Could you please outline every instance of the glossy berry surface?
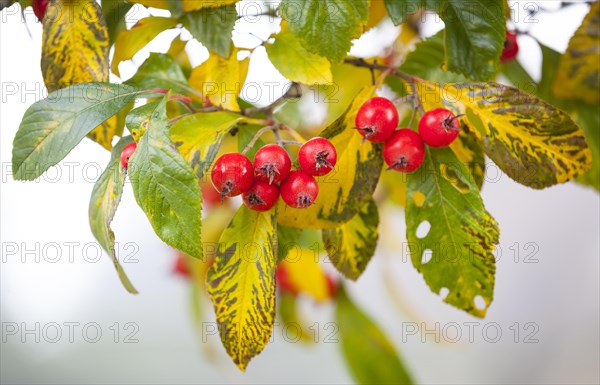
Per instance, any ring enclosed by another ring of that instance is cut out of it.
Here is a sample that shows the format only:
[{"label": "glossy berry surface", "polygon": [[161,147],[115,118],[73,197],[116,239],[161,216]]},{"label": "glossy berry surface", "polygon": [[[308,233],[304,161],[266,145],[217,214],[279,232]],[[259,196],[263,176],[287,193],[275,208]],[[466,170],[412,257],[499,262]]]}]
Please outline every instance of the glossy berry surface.
[{"label": "glossy berry surface", "polygon": [[337,161],[337,153],[333,144],[327,139],[319,137],[316,137],[304,143],[301,147],[298,154],[298,159],[301,169],[306,173],[313,176],[323,176],[330,172],[334,167]]},{"label": "glossy berry surface", "polygon": [[291,170],[291,160],[284,148],[276,144],[269,144],[260,148],[257,152],[254,159],[254,167],[256,175],[256,179],[272,184],[273,183],[278,183],[285,179]]},{"label": "glossy berry surface", "polygon": [[364,138],[372,142],[383,142],[389,138],[397,127],[399,119],[396,108],[390,100],[380,97],[374,97],[365,102],[358,111],[355,122],[356,127]]},{"label": "glossy berry surface", "polygon": [[136,150],[137,146],[137,143],[133,142],[124,147],[121,153],[120,158],[120,162],[123,168],[126,170],[128,169],[128,165],[130,157],[131,157]]},{"label": "glossy berry surface", "polygon": [[517,41],[517,35],[513,32],[507,30],[503,50],[501,56],[501,60],[507,62],[505,61],[509,61],[514,60],[518,53],[519,47]]},{"label": "glossy berry surface", "polygon": [[460,133],[460,124],[457,117],[449,110],[441,108],[437,108],[429,111],[424,114],[419,123],[419,133],[423,141],[428,145],[432,147],[446,147],[452,143]]},{"label": "glossy berry surface", "polygon": [[275,206],[279,197],[279,187],[275,184],[270,184],[267,182],[260,180],[255,180],[250,189],[243,193],[242,197],[245,205],[251,209],[257,211],[267,211]]},{"label": "glossy berry surface", "polygon": [[39,21],[42,21],[44,17],[47,7],[49,0],[33,0],[31,4],[33,9],[33,11]]},{"label": "glossy berry surface", "polygon": [[254,170],[251,162],[245,155],[238,153],[227,153],[217,159],[213,167],[211,174],[212,183],[216,190],[220,193],[221,197],[231,197],[239,195],[248,190],[252,184],[254,179]]},{"label": "glossy berry surface", "polygon": [[318,194],[318,186],[316,180],[311,176],[300,170],[296,170],[291,172],[285,180],[281,184],[280,192],[282,198],[287,205],[294,208],[306,208],[313,204]]},{"label": "glossy berry surface", "polygon": [[383,149],[383,153],[384,159],[389,168],[401,172],[412,172],[418,169],[423,162],[425,153],[423,141],[417,133],[407,128],[396,131],[385,143]]}]

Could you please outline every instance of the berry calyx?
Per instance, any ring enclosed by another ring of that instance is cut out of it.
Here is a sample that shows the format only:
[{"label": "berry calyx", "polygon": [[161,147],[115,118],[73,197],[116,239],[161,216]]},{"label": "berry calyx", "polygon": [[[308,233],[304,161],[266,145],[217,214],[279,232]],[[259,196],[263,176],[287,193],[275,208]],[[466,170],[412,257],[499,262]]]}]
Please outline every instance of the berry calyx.
[{"label": "berry calyx", "polygon": [[280,190],[282,198],[287,205],[294,208],[306,208],[312,205],[317,197],[318,193],[318,185],[315,179],[311,176],[300,170],[296,170],[291,172],[285,180],[281,184]]},{"label": "berry calyx", "polygon": [[404,172],[408,173],[417,170],[423,162],[425,151],[423,142],[420,136],[415,132],[408,128],[404,128],[397,131],[386,141],[383,147],[383,154],[385,162],[389,166],[388,170],[392,169],[400,172]]},{"label": "berry calyx", "polygon": [[278,183],[285,179],[291,170],[291,161],[289,156],[285,149],[278,145],[274,144],[269,144],[260,148],[257,152],[254,159],[254,168],[257,180],[265,181],[270,184],[274,183]]},{"label": "berry calyx", "polygon": [[267,211],[275,206],[279,197],[279,186],[260,180],[255,180],[250,189],[243,193],[242,197],[245,205],[251,209],[257,211]]},{"label": "berry calyx", "polygon": [[460,133],[460,124],[458,120],[460,116],[456,116],[449,110],[441,108],[437,108],[429,111],[424,114],[419,123],[419,133],[423,141],[428,145],[432,147],[446,147],[452,143]]},{"label": "berry calyx", "polygon": [[511,31],[507,31],[503,50],[501,56],[501,60],[505,62],[513,60],[518,55],[519,47],[517,41],[517,35]]},{"label": "berry calyx", "polygon": [[121,153],[120,158],[120,162],[123,168],[126,170],[128,169],[128,165],[130,157],[131,157],[136,150],[137,146],[137,142],[132,142],[124,147]]},{"label": "berry calyx", "polygon": [[374,97],[365,102],[358,111],[355,121],[356,128],[365,139],[376,143],[383,142],[389,138],[397,127],[399,119],[395,105],[388,99],[381,97]]},{"label": "berry calyx", "polygon": [[330,172],[334,167],[337,161],[337,153],[334,145],[327,139],[319,137],[315,137],[303,144],[300,149],[298,155],[298,159],[301,169],[306,173],[313,176],[323,176]]},{"label": "berry calyx", "polygon": [[254,170],[251,162],[245,155],[238,153],[227,153],[217,159],[212,169],[211,178],[213,185],[222,198],[237,196],[248,190],[252,184],[254,179]]},{"label": "berry calyx", "polygon": [[31,4],[32,5],[33,11],[39,21],[42,21],[44,17],[49,0],[33,0]]}]

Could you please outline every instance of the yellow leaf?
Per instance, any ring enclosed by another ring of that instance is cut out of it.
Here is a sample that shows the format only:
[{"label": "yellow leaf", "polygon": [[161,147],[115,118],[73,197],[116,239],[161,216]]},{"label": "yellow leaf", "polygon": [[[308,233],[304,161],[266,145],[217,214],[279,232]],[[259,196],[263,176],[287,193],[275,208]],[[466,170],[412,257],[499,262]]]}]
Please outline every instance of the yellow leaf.
[{"label": "yellow leaf", "polygon": [[289,282],[298,292],[307,294],[317,301],[324,301],[330,298],[330,294],[326,276],[318,262],[318,256],[311,250],[302,248],[296,253],[290,253],[287,258],[281,262],[284,266]]},{"label": "yellow leaf", "polygon": [[185,50],[186,44],[187,46],[188,41],[181,40],[180,38],[175,38],[172,42],[171,46],[167,52],[167,54],[173,58],[181,68],[184,73],[189,75],[191,71],[191,66],[187,52]]},{"label": "yellow leaf", "polygon": [[280,201],[278,212],[278,222],[283,225],[295,227],[321,229],[337,227],[351,219],[364,205],[371,197],[377,183],[382,167],[381,145],[375,145],[368,141],[363,142],[363,138],[354,128],[355,118],[358,110],[366,100],[373,96],[376,87],[370,86],[363,89],[354,99],[352,103],[345,113],[323,131],[320,135],[329,139],[336,147],[338,159],[334,170],[327,175],[317,179],[319,186],[319,193],[315,202],[311,207],[304,209],[291,208]]},{"label": "yellow leaf", "polygon": [[447,84],[442,88],[432,82],[421,83],[421,97],[426,110],[443,106],[459,114],[466,115],[460,120],[465,120],[469,131],[483,142],[486,154],[508,175],[519,183],[538,189],[569,181],[591,167],[591,154],[581,130],[573,121],[569,115],[534,96],[514,88],[494,83],[473,83]]},{"label": "yellow leaf", "polygon": [[280,73],[287,78],[298,83],[309,84],[317,84],[330,83],[333,81],[330,62],[324,57],[308,52],[301,44],[300,40],[292,33],[287,28],[283,28],[281,32],[275,36],[275,43],[265,46],[270,60]]},{"label": "yellow leaf", "polygon": [[274,212],[259,212],[253,211],[242,205],[228,227],[223,233],[219,242],[219,248],[214,263],[207,273],[207,288],[213,303],[223,345],[230,356],[239,368],[243,371],[250,360],[261,352],[269,341],[274,324],[275,306],[276,234]]},{"label": "yellow leaf", "polygon": [[164,31],[173,28],[177,23],[178,20],[164,17],[147,17],[138,21],[131,29],[122,31],[118,36],[116,40],[113,59],[111,67],[113,73],[120,77],[118,66],[121,62],[132,58],[135,54],[149,43],[159,34]]},{"label": "yellow leaf", "polygon": [[206,95],[214,105],[219,106],[232,111],[239,111],[240,109],[237,99],[240,92],[243,86],[247,75],[249,62],[249,58],[239,61],[237,58],[238,49],[233,49],[229,58],[223,58],[217,55],[211,54],[207,61],[192,70],[189,82],[192,86],[204,95]]},{"label": "yellow leaf", "polygon": [[369,15],[365,29],[369,30],[374,27],[382,21],[384,17],[386,17],[388,13],[383,0],[372,0],[370,4]]},{"label": "yellow leaf", "polygon": [[566,52],[562,55],[553,87],[554,94],[561,98],[582,100],[590,104],[599,104],[600,98],[600,3],[596,2],[592,4],[589,12],[570,41]]},{"label": "yellow leaf", "polygon": [[205,8],[209,8],[220,7],[236,3],[239,0],[182,0],[183,8],[183,12],[188,12]]}]

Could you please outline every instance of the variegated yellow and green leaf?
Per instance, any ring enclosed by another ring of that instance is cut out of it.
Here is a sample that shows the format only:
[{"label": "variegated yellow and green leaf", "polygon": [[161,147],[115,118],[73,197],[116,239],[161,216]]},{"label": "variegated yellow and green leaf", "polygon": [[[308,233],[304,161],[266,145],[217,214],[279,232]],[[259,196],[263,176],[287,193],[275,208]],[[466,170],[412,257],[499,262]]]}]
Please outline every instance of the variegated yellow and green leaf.
[{"label": "variegated yellow and green leaf", "polygon": [[125,180],[125,174],[123,169],[120,165],[120,155],[123,148],[132,141],[132,137],[124,137],[117,143],[113,149],[110,161],[107,167],[99,178],[94,186],[89,206],[89,218],[91,230],[95,237],[111,258],[120,280],[127,291],[133,294],[138,293],[126,275],[119,261],[115,251],[115,236],[110,226],[120,201]]},{"label": "variegated yellow and green leaf", "polygon": [[297,292],[305,294],[317,301],[324,301],[330,298],[331,294],[329,288],[326,276],[319,263],[319,255],[315,255],[315,251],[305,248],[294,248],[293,253],[291,250],[287,257],[280,262],[286,272],[287,278],[291,286],[295,288]]},{"label": "variegated yellow and green leaf", "polygon": [[445,106],[456,113],[465,115],[461,120],[465,122],[471,134],[482,140],[485,152],[505,173],[518,182],[527,186],[539,189],[569,181],[585,172],[591,166],[591,155],[582,131],[568,114],[532,95],[514,88],[495,83],[471,83],[449,84],[441,88],[432,83],[422,83],[422,100],[426,109]]},{"label": "variegated yellow and green leaf", "polygon": [[147,216],[156,234],[167,244],[193,257],[202,258],[201,221],[202,198],[197,180],[191,168],[178,152],[175,146],[168,137],[169,130],[166,110],[167,96],[165,96],[157,106],[152,114],[145,134],[139,139],[136,151],[130,159],[128,170],[132,184],[134,195],[138,204]]},{"label": "variegated yellow and green leaf", "polygon": [[135,108],[128,113],[126,117],[126,126],[131,134],[131,135],[137,143],[140,139],[146,132],[149,125],[151,116],[158,106],[162,100],[158,100],[156,101],[150,102],[136,108]]},{"label": "variegated yellow and green leaf", "polygon": [[[413,264],[423,276],[430,289],[435,293],[440,293],[444,287],[450,291],[443,301],[479,317],[483,317],[493,298],[495,273],[495,258],[492,253],[499,240],[499,231],[497,223],[485,209],[477,185],[468,170],[450,148],[438,149],[427,148],[425,161],[419,170],[408,175],[406,206],[407,237]],[[475,300],[480,295],[483,301],[477,308]]]},{"label": "variegated yellow and green leaf", "polygon": [[370,200],[379,178],[383,162],[381,146],[367,141],[363,142],[363,138],[354,128],[355,118],[359,108],[367,100],[374,95],[375,87],[366,87],[355,98],[344,114],[318,135],[329,139],[337,149],[338,157],[336,168],[326,176],[318,178],[319,194],[314,204],[306,209],[296,209],[286,206],[283,202],[279,202],[278,219],[279,224],[295,227],[321,229],[337,227],[353,218],[356,213]]},{"label": "variegated yellow and green leaf", "polygon": [[207,273],[207,288],[213,303],[222,342],[231,359],[243,371],[251,359],[262,351],[269,341],[273,329],[275,316],[275,273],[277,260],[276,237],[276,224],[274,211],[262,212],[253,211],[242,205],[228,227],[223,233],[219,242],[219,247],[214,263]]},{"label": "variegated yellow and green leaf", "polygon": [[596,2],[591,5],[590,10],[570,41],[566,51],[562,56],[556,74],[553,87],[554,94],[560,98],[581,100],[590,104],[597,105],[600,101],[600,62],[598,58],[600,54],[600,3]]},{"label": "variegated yellow and green leaf", "polygon": [[363,272],[374,254],[377,245],[378,235],[379,216],[376,204],[372,199],[350,220],[337,228],[323,230],[322,235],[323,239],[329,258],[336,268],[346,277],[353,280],[357,280]]},{"label": "variegated yellow and green leaf", "polygon": [[141,18],[131,29],[127,30],[121,31],[116,40],[115,45],[114,54],[111,66],[112,72],[120,77],[119,64],[124,61],[131,59],[137,52],[143,48],[162,32],[177,26],[178,20],[165,17],[152,17]]},{"label": "variegated yellow and green leaf", "polygon": [[229,112],[213,112],[211,113],[198,113],[184,117],[176,122],[171,128],[170,138],[181,155],[192,168],[199,179],[202,179],[204,175],[210,168],[226,135],[230,132],[230,130],[240,122],[244,120],[244,116]]},{"label": "variegated yellow and green leaf", "polygon": [[485,176],[485,155],[482,144],[476,137],[465,132],[469,128],[466,128],[450,146],[460,161],[466,166],[477,185],[480,190],[482,188]]}]

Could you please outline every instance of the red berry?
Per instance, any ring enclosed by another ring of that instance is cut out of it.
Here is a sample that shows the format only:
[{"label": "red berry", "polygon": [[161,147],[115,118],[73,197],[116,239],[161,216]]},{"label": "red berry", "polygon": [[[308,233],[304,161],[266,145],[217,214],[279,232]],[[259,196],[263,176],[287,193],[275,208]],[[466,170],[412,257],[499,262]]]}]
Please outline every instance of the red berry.
[{"label": "red berry", "polygon": [[287,205],[296,208],[306,208],[313,204],[318,194],[318,185],[313,177],[300,170],[293,170],[281,184],[281,194],[282,198]]},{"label": "red berry", "polygon": [[284,264],[279,264],[276,270],[276,283],[278,288],[283,292],[291,294],[296,295],[298,291],[290,281],[288,272]]},{"label": "red berry", "polygon": [[181,254],[177,256],[175,263],[173,267],[173,272],[178,275],[182,277],[187,278],[191,276],[191,271],[185,256]]},{"label": "red berry", "polygon": [[260,148],[257,152],[254,159],[254,167],[256,174],[256,179],[266,182],[270,184],[274,182],[277,183],[281,182],[289,173],[291,169],[291,161],[289,156],[285,149],[278,145],[274,144],[269,144]]},{"label": "red berry", "polygon": [[384,159],[389,168],[401,172],[412,172],[419,168],[424,159],[424,146],[421,137],[415,132],[407,128],[396,131],[385,143],[383,149],[383,153]]},{"label": "red berry", "polygon": [[389,138],[397,127],[399,119],[396,108],[390,100],[380,97],[374,97],[364,103],[358,111],[355,122],[356,127],[364,138],[372,142],[383,142]]},{"label": "red berry", "polygon": [[206,208],[211,208],[220,204],[221,204],[223,200],[218,192],[207,182],[203,182],[201,185],[201,190],[203,202]]},{"label": "red berry", "polygon": [[424,114],[419,123],[419,133],[426,144],[432,147],[445,147],[452,143],[460,133],[460,124],[457,117],[449,110],[441,108],[437,108],[429,111]]},{"label": "red berry", "polygon": [[123,168],[126,170],[128,169],[128,165],[130,157],[131,157],[136,150],[137,146],[137,142],[132,142],[124,147],[121,153],[120,158],[120,162]]},{"label": "red berry", "polygon": [[326,274],[326,278],[327,286],[330,298],[331,297],[335,297],[337,293],[339,285],[339,281],[335,278],[332,276],[328,274]]},{"label": "red berry", "polygon": [[211,177],[213,185],[223,198],[237,196],[248,190],[252,184],[254,179],[254,170],[251,162],[245,155],[238,153],[227,153],[218,158],[215,163],[212,170]]},{"label": "red berry", "polygon": [[31,6],[32,4],[33,11],[39,21],[42,21],[44,17],[49,0],[33,0]]},{"label": "red berry", "polygon": [[314,176],[321,176],[325,175],[331,171],[335,165],[337,160],[337,153],[333,144],[327,139],[319,137],[316,137],[304,143],[301,147],[298,154],[298,159],[300,166],[305,173]]},{"label": "red berry", "polygon": [[279,186],[260,180],[255,180],[250,189],[243,193],[242,197],[245,205],[251,209],[257,211],[267,211],[274,207],[279,197]]},{"label": "red berry", "polygon": [[501,60],[506,62],[513,60],[517,56],[519,49],[517,39],[517,35],[513,32],[507,30],[503,50],[501,56]]}]

